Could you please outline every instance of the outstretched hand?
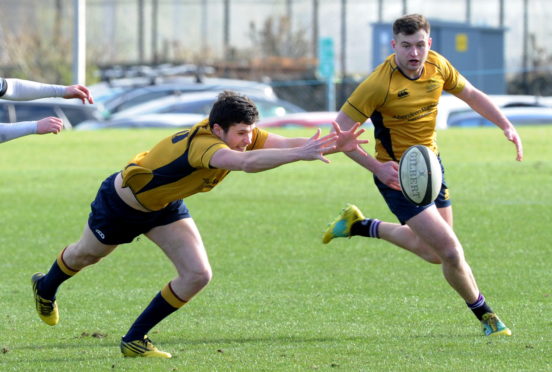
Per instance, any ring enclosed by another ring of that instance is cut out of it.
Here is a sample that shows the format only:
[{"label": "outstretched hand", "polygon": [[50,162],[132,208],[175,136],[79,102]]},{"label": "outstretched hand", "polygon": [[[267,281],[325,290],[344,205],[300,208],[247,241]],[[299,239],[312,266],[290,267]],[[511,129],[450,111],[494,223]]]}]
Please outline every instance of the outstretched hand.
[{"label": "outstretched hand", "polygon": [[311,137],[308,140],[302,147],[302,149],[305,153],[304,160],[314,160],[318,159],[326,163],[330,163],[330,160],[325,157],[324,154],[329,153],[335,152],[336,148],[336,143],[337,133],[331,133],[323,137],[320,137],[321,131],[319,127],[315,134]]},{"label": "outstretched hand", "polygon": [[360,144],[365,144],[369,143],[369,140],[359,140],[358,138],[361,134],[365,132],[365,129],[360,129],[357,131],[361,124],[358,122],[353,125],[350,129],[346,131],[342,131],[338,123],[334,121],[332,125],[336,134],[336,151],[346,152],[357,151],[366,156],[367,154],[360,146]]},{"label": "outstretched hand", "polygon": [[65,87],[65,93],[62,97],[66,99],[75,98],[80,99],[85,104],[87,100],[90,104],[94,103],[91,94],[88,89],[85,86],[81,85],[74,85],[70,86]]}]

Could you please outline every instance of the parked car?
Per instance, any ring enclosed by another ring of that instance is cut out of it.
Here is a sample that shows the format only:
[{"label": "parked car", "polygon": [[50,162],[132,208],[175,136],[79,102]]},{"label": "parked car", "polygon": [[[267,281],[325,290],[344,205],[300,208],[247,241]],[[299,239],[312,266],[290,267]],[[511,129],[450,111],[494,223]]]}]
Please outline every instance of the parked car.
[{"label": "parked car", "polygon": [[[170,96],[147,102],[119,112],[110,118],[114,119],[154,113],[160,114],[165,113],[188,113],[201,114],[207,117],[212,106],[216,100],[219,92],[215,91],[209,91],[207,92],[197,92]],[[284,100],[267,98],[261,95],[247,94],[256,104],[259,111],[260,119],[265,118],[284,115],[290,113],[306,112],[305,110],[298,106]]]},{"label": "parked car", "polygon": [[[451,118],[458,114],[474,112],[463,100],[449,94],[444,94],[441,98],[438,105],[437,126],[438,129],[446,129],[450,124]],[[552,97],[543,97],[528,95],[489,95],[490,99],[500,108],[515,107],[552,107]]]},{"label": "parked car", "polygon": [[79,130],[88,130],[111,129],[124,129],[147,128],[182,128],[191,127],[205,118],[205,115],[193,114],[148,114],[146,115],[139,115],[135,116],[109,120],[89,120],[83,122],[74,129]]},{"label": "parked car", "polygon": [[216,78],[204,78],[199,81],[193,77],[180,77],[172,78],[162,83],[156,82],[150,85],[133,86],[130,83],[117,85],[113,83],[109,85],[106,83],[97,84],[90,87],[93,97],[97,101],[106,117],[155,99],[192,92],[213,91],[219,92],[225,90],[231,90],[246,94],[252,94],[274,100],[278,99],[277,98],[271,86],[267,84],[258,82],[232,79]]},{"label": "parked car", "polygon": [[[523,106],[521,107],[505,107],[501,108],[502,113],[507,117],[509,121],[516,126],[523,125],[552,125],[552,107],[537,107]],[[479,115],[477,112],[471,110],[454,114],[449,117],[448,124],[449,127],[473,127],[494,126],[493,123]]]},{"label": "parked car", "polygon": [[275,116],[262,119],[258,122],[258,127],[317,127],[330,126],[332,122],[336,119],[338,113],[334,111],[320,111],[316,112],[306,112],[292,113],[281,116]]},{"label": "parked car", "polygon": [[58,117],[63,120],[64,126],[66,128],[76,127],[82,122],[86,120],[102,120],[102,115],[96,106],[87,104],[83,104],[79,99],[69,100],[58,98],[49,98],[30,101],[18,101],[0,100],[0,122],[5,123],[12,123],[24,121],[33,121],[42,119],[46,117],[53,116]]}]

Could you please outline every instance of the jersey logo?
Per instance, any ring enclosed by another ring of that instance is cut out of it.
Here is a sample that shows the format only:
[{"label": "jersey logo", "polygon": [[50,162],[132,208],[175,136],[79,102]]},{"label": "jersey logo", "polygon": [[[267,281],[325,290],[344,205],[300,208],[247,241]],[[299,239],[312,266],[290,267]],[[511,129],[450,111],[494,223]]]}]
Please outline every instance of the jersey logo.
[{"label": "jersey logo", "polygon": [[97,229],[95,229],[95,231],[101,239],[105,239],[105,235],[101,230]]},{"label": "jersey logo", "polygon": [[203,179],[204,185],[204,189],[211,189],[215,187],[218,184],[219,180],[215,178],[214,179],[204,178]]},{"label": "jersey logo", "polygon": [[402,89],[404,90],[399,91],[397,95],[399,99],[401,99],[406,97],[410,94],[409,93],[407,89]]}]

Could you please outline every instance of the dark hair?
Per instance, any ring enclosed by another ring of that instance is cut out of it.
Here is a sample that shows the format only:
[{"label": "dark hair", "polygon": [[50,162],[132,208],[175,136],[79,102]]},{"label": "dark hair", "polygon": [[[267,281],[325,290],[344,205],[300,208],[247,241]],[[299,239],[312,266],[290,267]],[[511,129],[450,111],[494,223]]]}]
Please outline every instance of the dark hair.
[{"label": "dark hair", "polygon": [[209,117],[209,124],[211,129],[215,123],[220,125],[225,132],[227,132],[229,127],[239,123],[243,123],[251,125],[257,122],[259,118],[259,114],[256,106],[252,100],[245,96],[231,91],[223,91],[219,95],[210,112]]},{"label": "dark hair", "polygon": [[407,35],[411,35],[423,29],[429,34],[430,32],[430,26],[429,22],[423,15],[417,14],[411,14],[400,17],[394,21],[393,26],[393,32],[394,36],[395,36],[401,33]]}]

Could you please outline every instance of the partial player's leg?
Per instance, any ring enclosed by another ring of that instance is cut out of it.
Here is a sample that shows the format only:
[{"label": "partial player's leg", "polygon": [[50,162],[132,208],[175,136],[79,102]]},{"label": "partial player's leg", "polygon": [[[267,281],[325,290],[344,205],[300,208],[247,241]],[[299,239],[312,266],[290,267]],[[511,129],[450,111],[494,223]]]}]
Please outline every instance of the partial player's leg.
[{"label": "partial player's leg", "polygon": [[187,302],[202,289],[208,284],[212,276],[212,271],[202,239],[198,229],[192,218],[185,218],[164,226],[158,226],[145,235],[158,245],[171,261],[177,270],[178,276],[170,282],[171,287],[175,295]]},{"label": "partial player's leg", "polygon": [[439,256],[442,263],[442,271],[447,281],[460,295],[474,314],[481,322],[485,335],[511,335],[511,331],[501,321],[486,302],[484,296],[480,293],[471,269],[464,256],[463,249],[452,228],[435,208],[428,208],[421,213],[413,217],[406,222],[416,235],[434,250],[435,254]]},{"label": "partial player's leg", "polygon": [[[415,254],[428,262],[436,264],[442,263],[440,258],[429,245],[416,234],[412,230],[409,225],[396,223],[384,222],[382,221],[379,225],[378,233],[379,237]],[[448,225],[452,227],[453,221],[452,206],[440,208],[436,208],[440,215]],[[363,235],[365,230],[360,223],[353,230],[354,233],[358,235]],[[435,208],[432,206],[428,208]]]},{"label": "partial player's leg", "polygon": [[418,238],[431,248],[440,259],[442,263],[442,269],[445,277],[449,283],[466,301],[471,303],[477,299],[479,292],[478,288],[472,280],[472,275],[471,270],[464,257],[463,249],[454,232],[437,211],[434,207],[425,210],[407,221],[407,225]]},{"label": "partial player's leg", "polygon": [[358,207],[348,204],[341,212],[328,226],[323,236],[322,240],[325,245],[335,238],[344,237],[360,236],[378,238],[386,240],[417,255],[428,262],[437,264],[442,263],[440,259],[431,248],[426,244],[411,230],[409,226],[396,223],[392,223],[364,217],[364,216]]},{"label": "partial player's leg", "polygon": [[97,262],[115,249],[117,245],[106,245],[101,243],[90,230],[87,224],[79,241],[68,246],[60,252],[47,274],[40,273],[36,273],[31,277],[36,308],[40,318],[47,324],[52,326],[57,324],[59,320],[59,313],[56,301],[56,294],[59,287],[62,283],[72,277],[83,268]]},{"label": "partial player's leg", "polygon": [[155,227],[145,235],[160,247],[175,266],[178,276],[166,285],[153,299],[148,306],[136,320],[121,341],[121,350],[124,356],[134,357],[138,356],[151,357],[170,358],[171,354],[157,349],[146,334],[158,323],[188,302],[195,295],[208,284],[212,275],[210,264],[199,232],[192,218],[185,218],[167,225]]},{"label": "partial player's leg", "polygon": [[[349,205],[341,213],[328,227],[322,241],[326,243],[337,237],[348,237],[357,235],[384,239],[419,256],[429,262],[438,264],[442,262],[443,274],[452,287],[465,299],[468,306],[481,322],[486,335],[510,335],[511,332],[492,311],[479,291],[471,269],[465,260],[462,248],[452,229],[452,206],[437,208],[432,205],[413,217],[408,219],[408,225],[385,222],[374,219],[366,219],[357,207]],[[418,234],[410,225],[413,224],[423,232],[426,226],[432,226],[445,235],[435,241],[431,231],[427,234]]]}]

